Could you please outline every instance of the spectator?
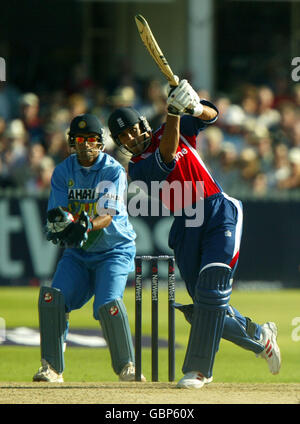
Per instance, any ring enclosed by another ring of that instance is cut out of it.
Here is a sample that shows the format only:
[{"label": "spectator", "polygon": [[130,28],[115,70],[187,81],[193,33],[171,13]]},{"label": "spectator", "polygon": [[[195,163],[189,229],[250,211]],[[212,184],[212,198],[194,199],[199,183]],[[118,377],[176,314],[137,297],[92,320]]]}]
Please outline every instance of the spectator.
[{"label": "spectator", "polygon": [[294,124],[292,128],[291,137],[291,146],[294,147],[300,147],[300,117],[298,117],[298,118]]},{"label": "spectator", "polygon": [[18,107],[19,91],[12,85],[7,82],[0,82],[0,115],[4,121],[8,122],[10,120],[18,118]]},{"label": "spectator", "polygon": [[38,194],[42,194],[46,193],[50,190],[51,184],[51,178],[55,167],[55,163],[51,157],[44,156],[36,167],[35,172],[28,180],[26,183],[26,188],[28,193]]},{"label": "spectator", "polygon": [[14,182],[16,186],[22,184],[22,176],[19,171],[20,167],[24,166],[26,162],[27,154],[28,135],[23,123],[20,119],[16,119],[9,122],[4,135],[7,140],[5,144],[5,149],[3,153],[3,160],[6,165],[7,173]]},{"label": "spectator", "polygon": [[13,173],[14,177],[17,182],[19,187],[26,189],[27,182],[38,175],[40,163],[46,155],[45,149],[43,145],[39,143],[36,143],[29,146],[27,153],[26,160],[19,166],[15,168]]},{"label": "spectator", "polygon": [[266,174],[259,172],[255,177],[253,183],[253,196],[257,198],[263,198],[268,192],[268,179]]},{"label": "spectator", "polygon": [[222,182],[222,189],[230,195],[237,192],[239,188],[240,181],[239,177],[238,160],[238,153],[236,148],[234,144],[230,142],[224,142],[221,147],[220,162],[219,167],[214,168],[215,176],[216,180]]},{"label": "spectator", "polygon": [[239,152],[243,147],[244,143],[243,134],[243,126],[245,122],[246,118],[245,112],[243,110],[239,105],[231,104],[227,109],[223,118],[222,125],[222,129],[225,140],[233,143]]},{"label": "spectator", "polygon": [[291,190],[300,189],[300,148],[296,147],[295,147],[290,150],[289,155],[290,166],[291,168],[290,175],[280,181],[279,180],[278,187],[280,189],[284,189]]},{"label": "spectator", "polygon": [[126,107],[130,106],[134,107],[136,102],[137,98],[135,90],[132,86],[119,86],[114,90],[113,94],[109,98],[109,103],[112,109],[115,109],[121,107]]},{"label": "spectator", "polygon": [[290,174],[290,165],[288,155],[289,151],[287,145],[283,144],[278,144],[274,147],[273,168],[267,173],[268,182],[270,189],[276,189],[280,181],[286,179]]},{"label": "spectator", "polygon": [[48,154],[53,160],[55,164],[59,163],[67,157],[70,153],[69,147],[67,141],[66,132],[58,131],[49,132],[47,136],[47,150]]},{"label": "spectator", "polygon": [[21,118],[28,133],[29,137],[29,143],[44,143],[44,130],[43,126],[44,124],[41,118],[39,113],[40,109],[39,99],[37,95],[33,93],[27,93],[22,96],[20,100],[21,114]]},{"label": "spectator", "polygon": [[88,109],[88,105],[87,102],[85,98],[82,94],[76,93],[69,96],[68,101],[68,105],[71,117],[71,119],[74,119],[72,118],[81,114],[87,113]]},{"label": "spectator", "polygon": [[222,94],[215,100],[215,104],[219,112],[219,116],[217,121],[215,125],[216,125],[221,128],[225,125],[224,122],[224,117],[226,117],[226,114],[228,109],[231,104],[230,98]]},{"label": "spectator", "polygon": [[107,123],[108,118],[110,113],[110,106],[108,103],[108,98],[106,89],[103,87],[97,87],[94,92],[94,101],[93,106],[91,110],[91,113],[96,115],[100,120],[104,127]]},{"label": "spectator", "polygon": [[166,113],[166,95],[162,86],[160,82],[155,79],[150,79],[145,85],[144,92],[143,96],[141,100],[141,105],[138,107],[141,114],[146,117],[149,123],[152,128],[156,128],[163,123]]},{"label": "spectator", "polygon": [[274,108],[274,93],[270,87],[266,86],[261,86],[258,90],[258,96],[259,102],[257,122],[258,124],[263,125],[269,128],[278,124],[280,120],[280,115],[279,111]]},{"label": "spectator", "polygon": [[240,103],[243,110],[246,118],[256,118],[258,113],[259,105],[258,91],[256,87],[252,86],[248,86],[243,89],[243,92],[242,97]]},{"label": "spectator", "polygon": [[293,135],[293,128],[296,123],[297,119],[297,113],[295,105],[290,102],[288,103],[282,103],[279,110],[280,114],[280,120],[278,124],[271,127],[270,130],[272,132],[273,136],[275,142],[284,142],[287,146],[291,147]]},{"label": "spectator", "polygon": [[273,141],[270,134],[268,130],[265,126],[260,125],[256,125],[253,131],[249,134],[248,139],[248,143],[252,145],[255,149],[258,155],[258,158],[260,162],[260,167],[262,172],[266,173],[273,169]]},{"label": "spectator", "polygon": [[206,129],[205,132],[199,134],[199,136],[203,134],[203,138],[198,138],[197,142],[199,146],[200,154],[205,156],[205,162],[212,171],[216,171],[217,167],[219,166],[221,153],[222,153],[222,144],[224,140],[223,134],[220,128],[216,126],[211,126]]},{"label": "spectator", "polygon": [[260,164],[257,152],[251,147],[247,147],[240,153],[239,162],[241,181],[241,189],[246,193],[252,193],[252,188],[254,180],[257,175],[260,171]]}]

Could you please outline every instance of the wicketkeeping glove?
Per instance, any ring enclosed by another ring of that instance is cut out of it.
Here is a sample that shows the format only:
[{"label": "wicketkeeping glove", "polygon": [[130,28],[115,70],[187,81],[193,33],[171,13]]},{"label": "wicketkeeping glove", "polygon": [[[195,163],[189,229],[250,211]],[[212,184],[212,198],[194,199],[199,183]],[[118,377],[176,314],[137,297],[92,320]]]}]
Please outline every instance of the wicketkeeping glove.
[{"label": "wicketkeeping glove", "polygon": [[64,247],[64,238],[69,230],[71,225],[74,221],[74,218],[72,214],[62,209],[62,207],[58,207],[48,211],[47,218],[46,233],[47,240],[48,240],[55,244],[59,244],[62,247]]},{"label": "wicketkeeping glove", "polygon": [[87,213],[83,211],[80,216],[77,222],[71,224],[68,230],[62,239],[67,247],[72,247],[81,248],[88,238],[88,232],[92,230],[93,226]]}]

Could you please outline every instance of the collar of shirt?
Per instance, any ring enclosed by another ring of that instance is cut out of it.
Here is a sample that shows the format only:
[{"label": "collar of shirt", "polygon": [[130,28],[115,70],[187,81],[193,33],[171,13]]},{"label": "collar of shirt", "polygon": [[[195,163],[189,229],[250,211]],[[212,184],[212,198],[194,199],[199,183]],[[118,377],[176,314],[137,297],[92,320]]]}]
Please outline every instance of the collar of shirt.
[{"label": "collar of shirt", "polygon": [[[102,152],[100,152],[95,163],[89,168],[88,172],[97,171],[101,168],[102,168],[103,164],[101,163],[103,158],[104,158],[104,153]],[[78,160],[76,153],[75,156],[75,171],[77,171],[85,169],[85,167],[81,165],[80,164]]]}]

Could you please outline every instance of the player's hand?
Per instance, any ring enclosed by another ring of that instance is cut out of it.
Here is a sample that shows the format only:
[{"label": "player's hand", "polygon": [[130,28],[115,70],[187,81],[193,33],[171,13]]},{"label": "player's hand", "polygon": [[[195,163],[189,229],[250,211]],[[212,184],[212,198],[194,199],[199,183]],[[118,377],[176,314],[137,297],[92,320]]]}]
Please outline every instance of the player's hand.
[{"label": "player's hand", "polygon": [[168,85],[167,92],[167,94],[168,98],[172,91],[173,91],[177,88],[175,87],[178,87],[179,81],[179,77],[176,75],[174,75],[174,78],[177,83],[177,85]]},{"label": "player's hand", "polygon": [[67,247],[72,247],[81,248],[88,238],[88,232],[92,230],[93,226],[87,213],[83,211],[80,216],[77,222],[71,225],[69,230],[66,234],[63,239],[64,242]]},{"label": "player's hand", "polygon": [[62,247],[64,247],[64,240],[63,242],[64,237],[68,232],[72,223],[74,222],[74,218],[72,214],[62,209],[62,207],[58,207],[48,211],[47,217],[46,234],[47,240],[55,244],[59,244]]},{"label": "player's hand", "polygon": [[169,113],[177,115],[181,115],[185,113],[193,115],[198,116],[202,114],[203,108],[198,95],[196,92],[188,82],[187,80],[182,80],[177,87],[169,92],[169,96],[167,100],[168,109]]},{"label": "player's hand", "polygon": [[203,106],[201,103],[201,101],[196,91],[191,87],[190,86],[191,90],[190,91],[191,101],[187,108],[185,109],[184,113],[189,114],[195,116],[200,116],[203,112]]}]

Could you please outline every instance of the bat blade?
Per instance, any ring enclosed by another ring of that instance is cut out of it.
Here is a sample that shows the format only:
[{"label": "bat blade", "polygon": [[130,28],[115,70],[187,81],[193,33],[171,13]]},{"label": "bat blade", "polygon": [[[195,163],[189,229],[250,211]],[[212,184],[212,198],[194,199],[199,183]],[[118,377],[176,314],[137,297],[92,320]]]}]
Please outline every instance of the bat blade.
[{"label": "bat blade", "polygon": [[176,86],[178,85],[177,81],[168,63],[157,42],[153,34],[147,21],[142,15],[139,14],[135,16],[135,21],[141,38],[145,46],[152,57],[157,64],[161,71],[165,76],[171,85]]}]

